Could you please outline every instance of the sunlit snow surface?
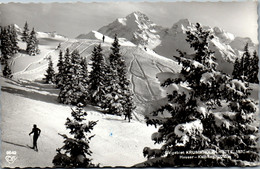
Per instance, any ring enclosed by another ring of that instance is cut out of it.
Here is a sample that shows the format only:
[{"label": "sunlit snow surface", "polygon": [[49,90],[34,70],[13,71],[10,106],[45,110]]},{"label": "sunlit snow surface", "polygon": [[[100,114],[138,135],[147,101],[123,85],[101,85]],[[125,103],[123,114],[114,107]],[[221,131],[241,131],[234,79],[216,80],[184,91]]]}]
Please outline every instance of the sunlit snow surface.
[{"label": "sunlit snow surface", "polygon": [[[57,133],[68,133],[64,124],[71,111],[70,106],[62,105],[57,102],[57,97],[59,92],[54,85],[43,84],[42,80],[48,65],[48,58],[52,57],[56,72],[58,59],[59,50],[65,51],[68,47],[72,51],[77,49],[82,57],[86,57],[88,62],[94,46],[100,44],[107,59],[113,39],[106,37],[104,44],[101,39],[103,35],[93,32],[97,39],[95,40],[79,40],[69,39],[59,36],[51,36],[45,33],[37,33],[40,45],[41,54],[34,56],[29,56],[24,53],[19,53],[9,62],[13,71],[13,80],[8,80],[1,77],[1,84],[2,88],[1,97],[2,119],[1,127],[2,131],[2,158],[1,156],[2,167],[52,167],[52,160],[56,153],[56,149],[61,147],[63,139]],[[159,82],[156,78],[156,74],[165,71],[174,72],[180,70],[180,66],[175,62],[156,54],[152,51],[147,51],[120,37],[121,53],[126,61],[128,76],[131,82],[131,88],[134,93],[134,97],[137,107],[133,115],[133,119],[129,124],[123,117],[103,114],[96,107],[85,107],[88,113],[87,120],[99,120],[92,133],[96,135],[91,141],[90,147],[92,152],[93,163],[103,166],[130,166],[145,161],[142,151],[145,146],[156,147],[151,139],[151,135],[157,130],[153,127],[147,126],[142,115],[150,101],[159,99],[164,97],[164,93],[160,88]],[[32,146],[32,138],[28,135],[34,123],[43,131],[38,141],[39,153],[27,147],[27,145]],[[10,150],[17,152],[17,158],[13,164],[9,164],[5,159],[5,152]],[[19,41],[20,48],[25,49],[26,45],[23,42]],[[59,43],[61,44],[61,49],[56,49]]]},{"label": "sunlit snow surface", "polygon": [[[68,133],[64,125],[66,118],[70,116],[71,107],[57,103],[57,98],[59,91],[52,85],[43,84],[42,80],[48,65],[48,58],[52,59],[56,72],[57,70],[58,55],[60,50],[64,51],[68,48],[71,52],[74,50],[78,50],[81,56],[86,58],[89,62],[91,53],[95,45],[101,44],[106,60],[111,52],[110,48],[113,41],[112,37],[105,36],[105,41],[102,42],[103,34],[96,31],[92,31],[82,39],[70,39],[54,33],[49,33],[37,32],[40,45],[41,54],[34,56],[28,56],[23,52],[16,54],[14,58],[10,61],[11,68],[13,72],[13,81],[0,77],[2,89],[1,95],[2,121],[1,125],[2,133],[2,146],[1,167],[52,167],[52,160],[56,153],[56,149],[62,146],[62,137],[57,133]],[[131,89],[134,94],[134,100],[137,106],[133,114],[133,120],[129,123],[122,117],[102,114],[96,107],[85,107],[88,113],[87,120],[99,120],[92,133],[96,135],[91,141],[90,147],[92,152],[93,163],[103,166],[131,166],[145,161],[142,152],[144,147],[156,148],[151,139],[152,134],[157,131],[154,127],[146,126],[143,115],[152,112],[167,102],[166,91],[160,87],[160,82],[170,77],[176,77],[175,73],[180,71],[181,66],[171,59],[159,55],[152,50],[141,45],[137,46],[125,38],[119,38],[120,47],[120,51],[126,62],[127,70],[127,75],[131,83]],[[38,141],[39,153],[29,149],[26,145],[32,145],[31,139],[28,135],[35,123],[43,131]],[[5,159],[5,152],[10,150],[17,152],[17,160],[12,164],[7,163]],[[187,132],[192,132],[192,128],[201,128],[200,122],[196,121],[194,123],[186,124]],[[250,85],[253,89],[251,98],[258,100],[258,85]],[[188,92],[188,88],[184,85],[170,86],[169,91],[177,88],[184,92]],[[214,118],[227,125],[232,125],[227,122],[221,121],[222,113]],[[201,105],[198,110],[203,114],[207,113],[204,105]],[[25,51],[26,45],[20,41],[18,46]],[[210,75],[205,74],[203,78],[207,81]],[[119,20],[120,24],[124,24],[124,20]],[[57,49],[59,43],[61,44],[61,48]],[[216,110],[223,113],[226,110]],[[151,29],[153,33],[157,30]],[[185,143],[186,139],[184,136],[183,140]],[[183,24],[180,30],[183,31]],[[90,65],[87,69],[91,70]],[[167,117],[167,113],[163,116]]]}]

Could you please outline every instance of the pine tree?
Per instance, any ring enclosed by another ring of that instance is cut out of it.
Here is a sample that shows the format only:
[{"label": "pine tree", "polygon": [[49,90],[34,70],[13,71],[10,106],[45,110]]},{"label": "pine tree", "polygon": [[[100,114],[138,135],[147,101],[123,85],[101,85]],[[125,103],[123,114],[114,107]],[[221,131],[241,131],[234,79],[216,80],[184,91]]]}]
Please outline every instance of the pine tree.
[{"label": "pine tree", "polygon": [[100,105],[101,103],[101,99],[103,94],[104,96],[105,79],[107,78],[106,65],[102,52],[102,49],[100,44],[97,46],[95,46],[92,52],[91,62],[92,69],[89,75],[89,86],[88,91],[89,89],[90,100],[92,104],[96,105]]},{"label": "pine tree", "polygon": [[61,87],[63,83],[64,69],[64,62],[63,57],[63,53],[60,49],[58,64],[57,63],[58,71],[58,72],[56,76],[56,81],[55,81],[57,89],[58,88],[60,88]]},{"label": "pine tree", "polygon": [[87,81],[86,76],[87,70],[83,69],[82,64],[81,66],[82,60],[77,50],[73,51],[70,58],[69,50],[66,51],[65,58],[64,67],[63,86],[61,86],[59,96],[58,98],[61,103],[75,105],[79,103],[80,102],[86,104],[87,92]]},{"label": "pine tree", "polygon": [[121,54],[120,53],[120,45],[118,41],[117,35],[115,35],[114,42],[113,41],[112,46],[111,48],[112,52],[109,57],[110,64],[112,68],[113,69],[117,71],[118,73],[119,69],[123,69],[121,68],[122,66],[121,64],[123,63]]},{"label": "pine tree", "polygon": [[91,131],[97,123],[97,121],[90,121],[87,123],[83,121],[87,120],[84,118],[88,115],[87,114],[83,109],[83,104],[79,103],[77,106],[76,110],[72,110],[71,114],[72,118],[67,118],[67,120],[65,124],[66,128],[70,130],[71,137],[64,134],[60,134],[64,139],[63,143],[65,144],[62,147],[57,149],[57,153],[52,162],[54,162],[53,163],[55,167],[70,168],[82,168],[95,167],[95,165],[91,163],[91,161],[90,157],[92,153],[89,145],[90,141],[94,136],[95,135],[90,135]]},{"label": "pine tree", "polygon": [[89,83],[88,68],[88,64],[86,58],[87,57],[81,57],[80,62],[80,64],[82,68],[82,75],[83,77],[81,78],[85,79],[85,82],[88,86],[89,84],[87,83]]},{"label": "pine tree", "polygon": [[[134,105],[133,94],[130,89],[128,85],[126,84],[124,88],[124,94],[123,109],[124,111],[123,112],[125,116],[125,121],[127,117],[128,119],[129,123],[130,121],[130,120],[132,117],[132,111],[137,107]],[[130,84],[130,83],[131,82],[127,83]]]},{"label": "pine tree", "polygon": [[123,98],[122,93],[122,89],[120,85],[120,81],[118,73],[119,65],[117,65],[119,60],[121,56],[119,53],[119,49],[120,45],[119,45],[117,37],[115,35],[115,38],[111,48],[112,52],[109,57],[109,63],[110,64],[105,67],[106,71],[106,76],[105,87],[101,100],[100,107],[107,111],[110,114],[121,115],[123,114],[123,110],[122,99]]},{"label": "pine tree", "polygon": [[[167,92],[167,102],[164,106],[163,103],[158,103],[162,106],[154,110],[151,117],[146,117],[148,124],[160,126],[157,132],[152,135],[152,140],[163,145],[160,149],[152,149],[146,146],[143,151],[144,155],[149,159],[140,166],[148,167],[193,167],[242,166],[249,162],[256,162],[259,158],[257,145],[258,135],[257,137],[258,128],[254,126],[256,115],[257,107],[253,100],[248,98],[249,93],[249,89],[247,84],[239,80],[230,78],[229,76],[211,68],[216,63],[208,64],[207,62],[208,56],[203,55],[196,61],[184,58],[184,52],[180,52],[180,56],[174,56],[182,65],[182,69],[180,73],[171,75],[165,80],[161,80],[161,86],[165,88]],[[208,43],[202,43],[199,39],[195,44],[193,37],[187,32],[188,37],[187,42],[192,43],[191,47],[197,52],[207,53],[208,49]],[[206,33],[200,36],[205,42],[210,38],[210,34]],[[192,153],[193,159],[186,159],[188,152]],[[196,27],[197,34],[204,31]],[[223,106],[228,107],[223,112]],[[185,152],[179,155],[178,152]],[[199,45],[201,49],[195,47]]]},{"label": "pine tree", "polygon": [[13,56],[13,54],[17,53],[19,48],[17,44],[18,44],[17,34],[15,29],[13,25],[9,25],[9,26],[2,28],[1,26],[1,32],[0,37],[1,41],[0,45],[1,53],[1,63],[4,64],[5,64],[5,62]]},{"label": "pine tree", "polygon": [[133,95],[130,89],[130,82],[127,78],[127,72],[126,68],[125,61],[119,51],[120,51],[120,46],[116,35],[114,41],[114,42],[111,47],[112,53],[110,56],[110,61],[112,69],[118,70],[117,71],[119,82],[120,87],[122,91],[121,96],[121,102],[123,109],[123,113],[125,116],[125,120],[127,116],[129,121],[129,123],[132,115],[132,111],[136,108],[135,107],[133,99]]},{"label": "pine tree", "polygon": [[242,75],[241,71],[242,72],[240,60],[237,58],[235,61],[233,70],[232,75],[234,79],[241,79],[241,73]]},{"label": "pine tree", "polygon": [[1,41],[1,46],[0,44],[1,52],[1,63],[4,64],[5,64],[8,59],[13,55],[12,46],[12,42],[10,37],[10,33],[8,29],[5,27],[1,27],[1,35],[0,33]]},{"label": "pine tree", "polygon": [[55,82],[55,72],[53,66],[53,64],[50,56],[49,61],[48,67],[46,71],[47,74],[45,74],[45,79],[44,77],[45,83],[51,84]]},{"label": "pine tree", "polygon": [[22,39],[23,42],[28,42],[30,37],[30,31],[29,30],[27,20],[24,26],[24,28],[21,39]]},{"label": "pine tree", "polygon": [[237,58],[234,65],[234,69],[232,73],[233,77],[233,78],[249,82],[254,83],[258,83],[258,57],[256,52],[255,50],[252,57],[251,55],[248,48],[248,44],[245,45],[245,46],[243,55],[240,60]]},{"label": "pine tree", "polygon": [[9,32],[10,39],[12,43],[12,54],[13,54],[17,53],[19,49],[18,45],[18,41],[16,29],[15,29],[14,25],[10,25],[12,26],[9,26],[9,30],[10,34]]},{"label": "pine tree", "polygon": [[194,49],[196,52],[194,60],[195,60],[214,69],[215,70],[217,65],[216,62],[214,62],[216,59],[214,55],[213,56],[214,52],[209,49],[209,41],[215,37],[210,33],[210,31],[203,29],[201,25],[198,22],[196,25],[196,31],[186,31],[187,37],[186,41],[189,43],[191,48],[195,48]]},{"label": "pine tree", "polygon": [[133,100],[133,96],[129,88],[130,83],[128,79],[127,79],[125,62],[120,53],[120,44],[119,44],[117,36],[115,36],[114,41],[111,48],[112,51],[109,57],[110,64],[111,65],[106,68],[109,69],[105,72],[109,72],[107,79],[110,79],[110,83],[106,89],[105,95],[103,97],[104,102],[111,102],[107,104],[101,104],[107,106],[108,112],[119,115],[123,114],[130,119],[131,118],[131,114],[134,108],[135,108]]},{"label": "pine tree", "polygon": [[249,52],[248,46],[248,42],[245,46],[243,56],[242,55],[243,60],[242,71],[243,71],[242,76],[243,74],[243,80],[244,80],[248,81],[250,69],[251,69],[251,63],[250,65],[251,61],[251,56]]},{"label": "pine tree", "polygon": [[34,27],[31,32],[27,43],[27,47],[26,50],[28,54],[32,56],[33,55],[39,54],[40,52],[39,48],[38,47],[38,41],[36,37],[36,32],[34,31]]},{"label": "pine tree", "polygon": [[242,80],[246,79],[245,78],[245,57],[243,56],[241,57],[240,66],[240,70],[241,68],[240,73],[241,71],[240,77],[236,78]]},{"label": "pine tree", "polygon": [[105,67],[106,77],[104,84],[105,82],[105,87],[103,91],[99,105],[102,109],[104,109],[107,113],[112,114],[118,115],[122,115],[124,108],[123,110],[122,97],[122,90],[119,84],[118,76],[116,71],[109,65],[108,65]]},{"label": "pine tree", "polygon": [[259,69],[259,65],[258,67],[259,61],[259,59],[256,51],[254,51],[253,56],[251,59],[250,68],[251,68],[249,72],[248,79],[249,82],[254,83],[259,83],[258,75]]},{"label": "pine tree", "polygon": [[11,70],[7,61],[4,63],[3,76],[7,78],[12,78],[12,74]]}]

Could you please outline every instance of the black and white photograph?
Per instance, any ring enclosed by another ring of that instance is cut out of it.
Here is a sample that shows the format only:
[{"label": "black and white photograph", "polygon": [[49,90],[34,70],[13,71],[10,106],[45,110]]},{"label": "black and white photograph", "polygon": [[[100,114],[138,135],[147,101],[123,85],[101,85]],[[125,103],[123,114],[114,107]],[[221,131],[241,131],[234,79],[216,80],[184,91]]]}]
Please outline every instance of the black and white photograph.
[{"label": "black and white photograph", "polygon": [[1,66],[0,79],[1,90],[0,94],[1,116],[1,168],[26,168],[30,167],[55,168],[154,167],[260,167],[259,120],[259,54],[257,1],[204,2],[166,1],[73,1],[66,0],[34,1],[12,1],[0,0],[0,62]]}]

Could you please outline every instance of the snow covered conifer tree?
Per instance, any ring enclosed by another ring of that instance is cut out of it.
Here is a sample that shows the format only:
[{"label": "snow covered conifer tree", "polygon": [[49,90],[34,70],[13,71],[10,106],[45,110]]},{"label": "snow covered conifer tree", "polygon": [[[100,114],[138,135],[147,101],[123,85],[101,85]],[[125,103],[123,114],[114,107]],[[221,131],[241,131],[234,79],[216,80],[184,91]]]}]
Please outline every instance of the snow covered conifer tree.
[{"label": "snow covered conifer tree", "polygon": [[73,51],[71,55],[71,60],[70,57],[69,50],[67,49],[65,56],[64,68],[63,84],[60,89],[59,97],[58,98],[61,103],[68,104],[76,105],[80,102],[85,104],[86,103],[87,91],[87,86],[86,71],[88,70],[84,70],[81,64],[82,63],[82,59],[79,54],[77,50]]},{"label": "snow covered conifer tree", "polygon": [[0,45],[1,53],[1,63],[4,64],[5,64],[5,62],[13,56],[13,54],[17,53],[19,48],[17,44],[18,42],[17,35],[15,29],[13,25],[9,25],[9,26],[3,28],[1,27],[0,39],[1,39]]},{"label": "snow covered conifer tree", "polygon": [[109,57],[110,64],[112,69],[116,71],[118,76],[120,85],[123,86],[127,83],[126,72],[126,67],[125,62],[121,54],[120,53],[120,45],[118,41],[117,35],[115,35],[114,41],[111,48],[112,52]]},{"label": "snow covered conifer tree", "polygon": [[252,65],[251,64],[251,55],[248,48],[248,42],[245,46],[244,51],[244,53],[242,57],[243,57],[243,70],[242,68],[243,74],[242,72],[243,76],[243,80],[244,80],[248,81],[249,75],[250,70]]},{"label": "snow covered conifer tree", "polygon": [[40,53],[40,51],[38,47],[38,41],[36,37],[36,32],[34,30],[34,28],[33,28],[30,34],[29,38],[27,42],[27,46],[26,50],[29,55],[35,55]]},{"label": "snow covered conifer tree", "polygon": [[120,51],[120,46],[116,35],[114,41],[111,48],[112,52],[112,53],[110,56],[110,61],[112,69],[118,70],[117,71],[118,77],[120,86],[122,90],[122,102],[121,102],[123,106],[123,114],[124,114],[129,117],[129,121],[132,113],[132,112],[135,108],[135,106],[133,100],[133,95],[130,89],[130,82],[127,78],[127,74],[125,62],[122,56],[119,51]]},{"label": "snow covered conifer tree", "polygon": [[[129,122],[130,122],[130,120],[132,117],[132,112],[136,107],[133,100],[133,94],[129,88],[129,87],[126,83],[125,87],[123,95],[124,95],[124,99],[122,103],[123,103],[123,110],[124,110],[123,112],[125,116],[125,121],[127,117]],[[129,83],[130,85],[130,82]]]},{"label": "snow covered conifer tree", "polygon": [[258,57],[256,52],[255,50],[252,57],[251,55],[248,48],[248,44],[246,44],[243,55],[240,60],[237,58],[234,65],[234,69],[232,73],[234,79],[244,80],[248,82],[254,83],[258,83]]},{"label": "snow covered conifer tree", "polygon": [[125,62],[120,53],[120,46],[116,35],[115,38],[111,48],[112,52],[109,56],[110,65],[106,68],[109,69],[106,71],[107,75],[107,79],[111,80],[108,83],[105,94],[102,99],[101,107],[107,109],[109,113],[120,115],[125,114],[129,119],[130,121],[131,114],[134,108],[135,108],[132,94],[129,88],[130,83],[126,76],[126,69]]},{"label": "snow covered conifer tree", "polygon": [[56,82],[56,87],[59,88],[62,86],[63,82],[62,82],[64,74],[64,64],[63,53],[60,49],[58,64],[57,65],[58,69],[58,73],[56,75],[56,79],[55,84]]},{"label": "snow covered conifer tree", "polygon": [[194,60],[199,62],[211,68],[215,69],[217,65],[216,66],[216,62],[214,62],[216,59],[214,55],[213,56],[214,52],[209,49],[209,40],[214,38],[214,36],[208,31],[203,29],[199,23],[197,23],[196,26],[196,31],[186,31],[187,37],[186,41],[190,44],[190,47],[194,49],[196,52]]},{"label": "snow covered conifer tree", "polygon": [[53,160],[54,167],[77,168],[82,168],[95,167],[95,166],[91,161],[90,157],[92,153],[89,145],[90,141],[94,136],[95,135],[90,135],[94,127],[97,123],[97,121],[88,121],[88,123],[85,122],[87,114],[83,109],[83,105],[82,103],[78,103],[76,110],[72,110],[71,114],[72,118],[67,118],[67,120],[65,124],[66,128],[67,129],[71,131],[69,132],[71,136],[67,136],[66,134],[60,134],[64,139],[63,143],[65,144],[62,147],[57,149],[57,153]]},{"label": "snow covered conifer tree", "polygon": [[251,61],[250,66],[251,64],[251,67],[248,78],[248,81],[252,83],[259,83],[258,75],[259,69],[258,62],[259,64],[259,59],[256,51],[254,51]]},{"label": "snow covered conifer tree", "polygon": [[101,99],[104,94],[105,80],[107,78],[106,65],[102,52],[102,49],[100,44],[97,46],[95,46],[92,52],[91,63],[92,69],[89,75],[89,85],[88,89],[90,97],[90,102],[95,105],[100,105]]},{"label": "snow covered conifer tree", "polygon": [[5,61],[3,72],[3,76],[7,78],[12,78],[12,74],[11,70],[7,61]]},{"label": "snow covered conifer tree", "polygon": [[233,70],[232,75],[234,79],[241,79],[242,72],[240,60],[238,57],[235,61]]},{"label": "snow covered conifer tree", "polygon": [[109,114],[122,115],[123,110],[122,97],[122,90],[119,84],[117,73],[110,65],[106,65],[108,66],[105,66],[106,77],[104,83],[104,89],[102,90],[102,94],[100,102],[98,105],[99,106],[103,109]]},{"label": "snow covered conifer tree", "polygon": [[29,30],[27,21],[26,20],[24,27],[24,28],[21,39],[22,39],[23,42],[28,42],[30,35],[30,31]]},{"label": "snow covered conifer tree", "polygon": [[88,67],[88,63],[86,59],[86,57],[81,57],[80,60],[80,64],[82,68],[82,79],[84,79],[84,83],[88,86],[89,86],[89,82]]},{"label": "snow covered conifer tree", "polygon": [[[175,56],[176,60],[182,64],[182,70],[178,73],[167,74],[161,73],[157,75],[162,87],[166,88],[167,97],[167,101],[163,100],[159,103],[159,107],[156,106],[150,117],[146,117],[148,124],[159,126],[158,131],[151,136],[155,143],[161,143],[162,147],[159,149],[144,148],[143,153],[148,160],[137,166],[154,167],[182,167],[186,166],[193,167],[215,167],[220,166],[224,167],[237,166],[244,166],[251,162],[259,161],[258,146],[257,142],[259,137],[257,134],[259,128],[255,125],[258,108],[254,100],[248,98],[249,90],[248,85],[239,80],[230,78],[229,76],[215,70],[212,66],[217,65],[211,58],[213,53],[209,52],[208,40],[211,38],[210,32],[205,32],[197,23],[196,29],[191,32],[187,32],[188,37],[187,42],[192,43],[191,47],[195,50],[196,54],[201,53],[205,53],[194,60],[186,59],[184,53],[180,51],[180,56]],[[187,154],[193,157],[192,159],[187,158]],[[195,38],[191,34],[200,35]],[[176,152],[185,152],[182,154],[176,154]]]},{"label": "snow covered conifer tree", "polygon": [[117,69],[120,69],[122,65],[121,66],[122,62],[122,57],[120,53],[119,54],[120,50],[120,45],[118,41],[117,35],[115,35],[114,42],[113,41],[112,46],[111,48],[112,52],[109,57],[110,64],[113,69],[117,71],[119,70]]},{"label": "snow covered conifer tree", "polygon": [[110,64],[109,64],[103,68],[107,69],[105,70],[106,74],[105,83],[104,87],[105,86],[104,90],[102,90],[103,94],[101,97],[101,103],[99,103],[99,106],[105,110],[110,114],[121,115],[122,115],[123,111],[123,106],[122,101],[123,96],[122,95],[122,89],[120,85],[120,82],[118,72],[118,67],[117,62],[118,64],[118,58],[121,57],[119,53],[119,45],[117,37],[115,35],[115,39],[113,43],[111,48],[112,52],[109,57]]},{"label": "snow covered conifer tree", "polygon": [[1,27],[1,35],[0,33],[1,42],[0,46],[1,52],[1,63],[4,64],[5,64],[8,59],[13,55],[12,46],[13,46],[10,36],[11,38],[9,30],[5,27]]},{"label": "snow covered conifer tree", "polygon": [[9,33],[10,39],[12,43],[12,54],[13,54],[17,53],[19,49],[18,44],[17,32],[16,31],[14,25],[12,25],[8,27],[9,29]]},{"label": "snow covered conifer tree", "polygon": [[51,84],[55,82],[55,72],[53,66],[53,64],[50,56],[49,61],[48,67],[46,71],[47,74],[45,74],[45,79],[44,77],[45,83]]}]

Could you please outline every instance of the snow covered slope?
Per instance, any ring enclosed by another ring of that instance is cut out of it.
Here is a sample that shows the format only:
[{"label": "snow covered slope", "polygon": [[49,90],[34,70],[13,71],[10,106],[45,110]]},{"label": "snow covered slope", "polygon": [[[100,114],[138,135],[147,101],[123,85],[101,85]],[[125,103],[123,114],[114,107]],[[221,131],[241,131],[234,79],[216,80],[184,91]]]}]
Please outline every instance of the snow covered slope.
[{"label": "snow covered slope", "polygon": [[[37,81],[15,80],[9,80],[4,78],[0,78],[1,88],[1,142],[1,167],[8,167],[12,168],[17,167],[53,167],[52,161],[56,153],[56,149],[62,146],[63,139],[57,133],[68,134],[64,124],[67,117],[70,117],[71,110],[69,106],[57,103],[58,90],[51,85],[47,85]],[[105,115],[101,113],[94,107],[88,107],[84,109],[88,112],[87,120],[99,120],[92,133],[96,135],[91,141],[90,148],[93,153],[92,157],[95,164],[100,163],[100,166],[131,166],[145,160],[141,152],[146,145],[154,146],[150,138],[151,134],[156,131],[154,127],[147,127],[145,123],[137,120],[133,120],[129,123],[122,117],[110,115]],[[28,134],[32,131],[32,124],[36,124],[42,131],[38,141],[38,153],[26,146],[32,146],[32,138]],[[16,151],[16,155],[17,159],[10,165],[5,159],[5,151]]]},{"label": "snow covered slope", "polygon": [[[21,49],[21,53],[16,54],[10,61],[11,68],[13,73],[13,78],[11,81],[0,76],[1,92],[2,121],[1,125],[2,133],[2,152],[13,151],[17,151],[17,160],[12,164],[7,163],[5,159],[5,153],[1,158],[1,167],[52,167],[52,159],[56,153],[55,149],[61,147],[63,139],[57,133],[67,133],[64,124],[67,117],[70,116],[70,106],[59,104],[57,98],[59,92],[53,85],[43,84],[42,80],[48,65],[48,58],[52,57],[56,72],[59,50],[65,51],[68,47],[72,51],[77,49],[82,57],[86,57],[88,62],[89,61],[93,47],[101,43],[105,57],[107,58],[111,51],[110,49],[113,39],[106,37],[104,44],[101,39],[103,37],[97,32],[92,32],[96,39],[69,39],[59,36],[52,36],[47,33],[42,33],[38,32],[37,35],[39,42],[40,55],[30,56],[25,53],[26,43],[19,41],[18,45]],[[126,61],[128,76],[131,82],[131,88],[134,93],[134,98],[138,108],[133,113],[133,120],[129,123],[124,121],[124,117],[103,114],[96,107],[86,107],[88,114],[88,120],[100,120],[92,133],[96,135],[91,142],[91,149],[93,152],[93,163],[103,166],[131,166],[146,160],[143,156],[142,151],[145,146],[154,146],[150,137],[156,128],[146,126],[142,115],[151,101],[155,101],[165,96],[164,92],[160,89],[159,82],[156,78],[156,74],[162,72],[175,72],[180,71],[180,66],[174,61],[159,55],[149,49],[145,50],[137,46],[123,38],[120,38],[120,51]],[[35,152],[27,147],[27,145],[32,145],[31,139],[28,135],[34,123],[43,131],[38,141],[39,152]],[[60,43],[60,49],[56,48]]]},{"label": "snow covered slope", "polygon": [[[68,47],[71,52],[77,49],[82,57],[85,57],[89,61],[93,49],[95,45],[101,44],[105,57],[107,58],[111,52],[110,47],[114,39],[106,35],[104,44],[102,40],[103,35],[93,30],[87,39],[69,39],[58,36],[50,36],[49,34],[38,32],[37,34],[39,41],[39,47],[41,51],[40,55],[33,56],[29,56],[23,53],[19,53],[12,59],[10,63],[14,79],[23,79],[32,81],[36,80],[40,80],[44,77],[48,64],[48,58],[52,58],[55,70],[57,71],[57,67],[59,50],[65,51]],[[119,38],[120,50],[125,60],[128,71],[128,77],[131,82],[131,87],[134,94],[135,101],[137,104],[137,113],[142,114],[148,102],[162,98],[165,94],[161,91],[159,83],[156,78],[156,74],[162,72],[175,72],[179,71],[181,67],[174,61],[166,58],[157,54],[148,48],[145,50],[142,48],[137,46],[124,38]],[[23,42],[19,41],[19,45],[22,50],[25,50],[26,46]],[[57,49],[58,44],[60,44],[60,48]]]}]

